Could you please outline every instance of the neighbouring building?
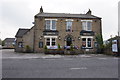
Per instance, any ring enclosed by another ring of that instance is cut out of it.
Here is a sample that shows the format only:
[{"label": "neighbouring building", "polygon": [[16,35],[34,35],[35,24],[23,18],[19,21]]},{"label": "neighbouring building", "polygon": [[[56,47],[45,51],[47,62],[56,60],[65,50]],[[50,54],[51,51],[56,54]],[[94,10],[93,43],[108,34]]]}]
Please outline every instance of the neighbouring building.
[{"label": "neighbouring building", "polygon": [[43,8],[41,6],[40,11],[40,12],[34,16],[34,26],[30,29],[19,29],[15,37],[16,37],[16,44],[15,51],[18,52],[23,52],[26,50],[26,46],[29,46],[31,50],[31,51],[36,52],[43,52],[45,45],[50,49],[54,49],[59,43],[61,47],[66,48],[64,47],[68,47],[72,44],[77,47],[78,50],[81,51],[87,51],[94,52],[96,49],[96,44],[97,44],[95,36],[98,34],[102,34],[101,18],[93,15],[92,16],[92,12],[89,8],[89,11],[85,14],[75,14],[57,13],[47,13],[43,12]]},{"label": "neighbouring building", "polygon": [[15,38],[7,38],[4,40],[4,44],[3,48],[14,48],[15,44]]}]

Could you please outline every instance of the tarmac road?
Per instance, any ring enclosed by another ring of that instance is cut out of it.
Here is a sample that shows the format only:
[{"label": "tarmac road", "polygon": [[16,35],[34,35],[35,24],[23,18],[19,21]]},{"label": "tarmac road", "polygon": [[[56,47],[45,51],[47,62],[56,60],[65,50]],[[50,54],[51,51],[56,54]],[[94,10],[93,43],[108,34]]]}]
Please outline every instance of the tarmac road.
[{"label": "tarmac road", "polygon": [[[41,54],[42,55],[37,54],[33,55],[28,54],[24,55],[24,53],[21,58],[21,55],[22,54],[16,54],[11,50],[3,50],[2,52],[3,56],[2,61],[2,77],[5,78],[118,78],[118,60],[119,58],[107,56],[99,55],[100,56],[88,55],[80,55],[75,57],[67,56],[59,56],[55,57],[48,55],[48,56]],[[13,54],[14,56],[14,57],[11,55],[9,54]],[[17,57],[19,57],[20,55],[20,58]],[[27,57],[29,56],[30,58]],[[31,57],[33,56],[34,58]],[[15,57],[17,58],[14,58]]]}]

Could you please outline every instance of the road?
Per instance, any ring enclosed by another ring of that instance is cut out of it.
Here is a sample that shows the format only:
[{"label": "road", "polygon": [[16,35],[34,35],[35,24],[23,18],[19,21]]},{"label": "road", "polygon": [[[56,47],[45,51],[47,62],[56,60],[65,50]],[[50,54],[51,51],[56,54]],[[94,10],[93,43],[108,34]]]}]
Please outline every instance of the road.
[{"label": "road", "polygon": [[[51,58],[41,58],[43,57],[35,58],[8,58],[4,58],[4,54],[6,57],[7,53],[9,55],[9,51],[3,51],[2,54],[3,54],[2,65],[2,77],[5,78],[118,78],[118,60],[119,58],[107,56],[100,56],[82,57],[67,57]],[[20,56],[20,54],[16,54],[19,56]],[[12,51],[10,52],[11,54],[12,52]],[[14,55],[14,52],[13,53]],[[32,55],[33,57],[33,54]],[[38,54],[37,55],[38,57]]]}]

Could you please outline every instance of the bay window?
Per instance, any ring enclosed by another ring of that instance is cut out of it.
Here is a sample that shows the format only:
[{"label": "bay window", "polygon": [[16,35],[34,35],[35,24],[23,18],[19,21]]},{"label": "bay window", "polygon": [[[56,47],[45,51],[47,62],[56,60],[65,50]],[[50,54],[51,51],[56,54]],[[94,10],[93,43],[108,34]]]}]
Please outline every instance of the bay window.
[{"label": "bay window", "polygon": [[92,48],[92,38],[82,38],[82,48]]},{"label": "bay window", "polygon": [[50,38],[47,38],[46,41],[46,45],[49,46],[50,46]]},{"label": "bay window", "polygon": [[45,36],[45,45],[49,47],[51,46],[55,46],[56,44],[56,40],[57,36]]}]

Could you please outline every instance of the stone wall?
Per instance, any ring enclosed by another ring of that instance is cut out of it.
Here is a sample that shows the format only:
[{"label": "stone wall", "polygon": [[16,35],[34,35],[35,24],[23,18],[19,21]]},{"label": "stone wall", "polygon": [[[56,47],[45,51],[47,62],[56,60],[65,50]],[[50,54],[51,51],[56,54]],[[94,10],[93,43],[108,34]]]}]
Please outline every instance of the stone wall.
[{"label": "stone wall", "polygon": [[[80,32],[82,29],[82,24],[81,20],[90,20],[94,21],[92,23],[92,31],[96,33],[95,34],[93,37],[92,42],[93,49],[91,49],[91,51],[95,51],[94,44],[95,41],[96,43],[95,36],[97,34],[101,34],[102,32],[101,24],[101,20],[99,19],[84,19],[72,18],[70,19],[73,19],[72,32],[66,32],[66,22],[65,20],[69,18],[45,18],[41,17],[43,18],[39,17],[41,18],[35,18],[35,26],[34,30],[35,32],[34,51],[37,52],[43,52],[44,48],[43,50],[44,47],[43,48],[39,48],[39,42],[43,42],[43,46],[46,46],[45,45],[45,39],[43,33],[43,32],[45,29],[45,19],[57,19],[57,25],[56,23],[57,28],[55,29],[57,29],[59,33],[60,34],[56,35],[62,39],[58,39],[57,37],[56,41],[56,45],[59,44],[62,46],[65,46],[66,43],[65,38],[68,34],[69,35],[73,36],[73,45],[77,45],[81,50],[82,39],[81,38]],[[80,40],[77,38],[80,37]]]}]

